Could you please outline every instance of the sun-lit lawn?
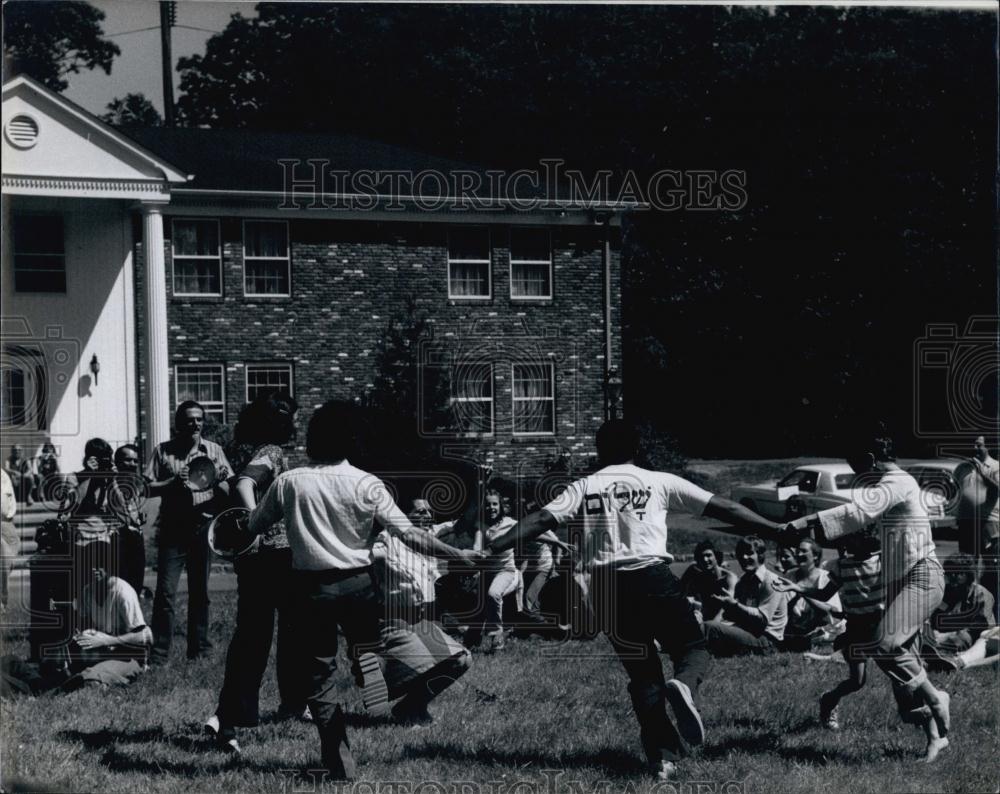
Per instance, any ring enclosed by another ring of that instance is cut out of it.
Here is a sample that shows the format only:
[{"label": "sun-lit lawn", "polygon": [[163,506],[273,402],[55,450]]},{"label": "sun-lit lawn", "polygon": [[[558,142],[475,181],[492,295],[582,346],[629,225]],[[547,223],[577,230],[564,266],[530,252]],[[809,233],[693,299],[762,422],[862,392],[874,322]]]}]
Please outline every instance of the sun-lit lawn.
[{"label": "sun-lit lawn", "polygon": [[[603,638],[590,642],[512,641],[501,655],[477,656],[471,672],[438,700],[434,725],[414,729],[367,720],[345,673],[343,691],[351,716],[351,741],[365,782],[403,782],[398,791],[442,791],[422,781],[440,781],[457,794],[485,791],[591,791],[608,780],[609,790],[648,790],[623,673]],[[1000,696],[995,672],[984,670],[934,677],[953,695],[953,744],[933,766],[918,763],[922,742],[917,730],[899,723],[883,676],[873,669],[868,688],[842,706],[843,731],[833,734],[816,725],[816,698],[846,670],[841,664],[809,662],[794,654],[772,659],[717,660],[703,689],[707,743],[681,766],[678,782],[659,791],[717,792],[996,792]],[[220,592],[213,599],[215,657],[187,664],[181,643],[170,666],[149,673],[129,689],[3,700],[2,707],[3,790],[134,792],[225,791],[274,792],[311,790],[310,778],[294,781],[293,775],[318,765],[318,740],[310,723],[273,721],[269,716],[277,706],[276,688],[269,672],[262,695],[264,725],[241,733],[244,754],[236,759],[213,750],[200,736],[201,721],[213,711],[236,594]],[[24,632],[10,634],[5,652],[26,653]]]}]

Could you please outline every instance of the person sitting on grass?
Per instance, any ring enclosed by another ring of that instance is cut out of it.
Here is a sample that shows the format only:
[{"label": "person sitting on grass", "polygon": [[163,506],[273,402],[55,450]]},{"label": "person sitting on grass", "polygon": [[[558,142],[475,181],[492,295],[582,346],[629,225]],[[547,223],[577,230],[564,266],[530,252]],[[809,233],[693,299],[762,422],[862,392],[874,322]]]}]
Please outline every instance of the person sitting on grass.
[{"label": "person sitting on grass", "polygon": [[1000,667],[1000,627],[995,627],[985,630],[970,648],[956,655],[957,669],[969,669],[981,666],[987,666]]},{"label": "person sitting on grass", "polygon": [[738,577],[725,566],[722,553],[716,549],[711,539],[698,542],[694,549],[694,561],[682,574],[680,582],[682,591],[700,614],[703,621],[711,621],[721,614],[722,605],[711,598],[716,595],[733,596]]},{"label": "person sitting on grass", "polygon": [[153,642],[153,635],[144,618],[136,591],[125,580],[109,575],[103,567],[94,567],[90,573],[90,582],[84,589],[78,615],[79,630],[69,643],[70,668],[73,675],[61,687],[67,691],[82,686],[124,686],[133,682],[146,668],[147,653]]},{"label": "person sitting on grass", "polygon": [[774,569],[780,576],[791,576],[798,566],[796,553],[797,547],[793,544],[777,544],[775,551],[775,560]]},{"label": "person sitting on grass", "polygon": [[771,587],[778,577],[765,566],[766,544],[761,538],[751,535],[740,539],[736,546],[735,555],[745,574],[735,584],[734,595],[712,595],[709,600],[722,608],[721,620],[713,620],[703,625],[709,652],[716,656],[757,655],[773,653],[781,648],[788,619],[787,596]]},{"label": "person sitting on grass", "polygon": [[[807,651],[811,649],[813,640],[828,632],[834,633],[842,630],[842,620],[835,618],[833,614],[843,614],[839,596],[835,592],[825,600],[832,609],[817,608],[810,600],[794,595],[788,603],[789,618],[785,636],[785,649]],[[797,567],[788,573],[787,578],[808,590],[819,590],[825,587],[830,579],[828,571],[820,567],[822,548],[812,538],[803,538],[795,549],[797,561]]]},{"label": "person sitting on grass", "polygon": [[[879,638],[878,630],[885,609],[884,586],[882,581],[880,543],[875,533],[860,533],[846,537],[839,546],[841,556],[829,564],[827,580],[818,587],[783,579],[774,582],[773,587],[780,592],[792,592],[809,601],[814,609],[827,612],[835,617],[841,614],[846,618],[846,631],[834,640],[834,649],[842,652],[849,666],[848,677],[831,690],[822,694],[820,701],[820,723],[830,730],[840,729],[838,708],[841,700],[848,695],[861,690],[866,682],[868,657],[876,651]],[[838,593],[843,611],[834,608],[830,599]]]},{"label": "person sitting on grass", "polygon": [[971,554],[959,553],[944,560],[945,582],[945,592],[942,604],[924,625],[919,636],[920,653],[929,670],[954,670],[959,668],[958,654],[969,649],[986,629],[995,626],[993,596],[976,581],[976,560]]}]

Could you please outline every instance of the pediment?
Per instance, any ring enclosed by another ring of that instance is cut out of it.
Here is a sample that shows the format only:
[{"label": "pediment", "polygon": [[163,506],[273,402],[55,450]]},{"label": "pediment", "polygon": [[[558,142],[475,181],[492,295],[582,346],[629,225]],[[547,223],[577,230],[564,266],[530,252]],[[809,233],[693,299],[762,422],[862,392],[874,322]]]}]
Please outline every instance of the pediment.
[{"label": "pediment", "polygon": [[2,170],[6,189],[29,183],[33,177],[45,182],[135,185],[158,185],[162,192],[169,190],[169,183],[186,183],[187,176],[175,167],[143,149],[124,135],[68,100],[25,77],[18,77],[3,86]]}]

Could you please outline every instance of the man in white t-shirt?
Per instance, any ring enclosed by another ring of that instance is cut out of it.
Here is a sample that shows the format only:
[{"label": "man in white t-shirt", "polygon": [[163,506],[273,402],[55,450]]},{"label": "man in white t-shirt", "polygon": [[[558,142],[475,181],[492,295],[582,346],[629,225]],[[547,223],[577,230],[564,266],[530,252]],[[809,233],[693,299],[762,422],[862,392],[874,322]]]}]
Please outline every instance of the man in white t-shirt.
[{"label": "man in white t-shirt", "polygon": [[[597,449],[602,469],[569,485],[566,490],[542,509],[525,517],[510,531],[489,543],[494,553],[509,549],[572,520],[582,526],[582,555],[592,572],[593,601],[602,627],[630,677],[629,691],[641,730],[641,739],[652,771],[660,781],[669,779],[675,771],[675,762],[686,753],[681,735],[690,744],[701,744],[705,733],[695,700],[710,662],[701,625],[668,564],[674,559],[667,549],[667,516],[675,511],[713,518],[775,536],[782,527],[729,500],[714,495],[681,477],[638,467],[633,463],[638,447],[638,435],[631,422],[615,419],[604,423],[597,433]],[[654,640],[671,656],[675,678],[665,682]],[[667,715],[665,700],[670,700],[681,736]]]},{"label": "man in white t-shirt", "polygon": [[70,644],[71,663],[75,675],[63,685],[63,689],[70,689],[77,685],[93,684],[106,686],[127,685],[136,679],[146,666],[146,655],[153,642],[153,635],[145,620],[137,594],[132,586],[122,579],[108,575],[103,568],[94,568],[91,574],[91,582],[85,587],[77,616],[77,630]]},{"label": "man in white t-shirt", "polygon": [[379,620],[384,611],[374,579],[372,548],[382,529],[420,554],[451,559],[474,567],[482,552],[456,549],[438,540],[433,534],[415,527],[397,505],[382,480],[350,464],[348,456],[357,450],[356,432],[363,418],[351,403],[329,401],[314,412],[308,426],[306,450],[312,464],[279,474],[247,521],[250,534],[259,534],[278,521],[284,519],[298,591],[294,595],[303,624],[312,627],[301,640],[311,673],[309,706],[320,737],[322,762],[332,779],[352,779],[357,772],[346,735],[346,725],[335,680],[339,628],[343,630],[355,663],[363,653],[380,649]]}]

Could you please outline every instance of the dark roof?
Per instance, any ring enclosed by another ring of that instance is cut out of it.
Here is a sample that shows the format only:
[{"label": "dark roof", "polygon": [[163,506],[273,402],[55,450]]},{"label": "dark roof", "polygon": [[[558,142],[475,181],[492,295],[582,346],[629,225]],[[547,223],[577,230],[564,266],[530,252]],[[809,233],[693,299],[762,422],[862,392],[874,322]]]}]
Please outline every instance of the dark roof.
[{"label": "dark roof", "polygon": [[[305,161],[312,159],[329,160],[328,170],[356,173],[361,170],[418,172],[432,170],[448,174],[460,169],[484,173],[483,168],[391,145],[341,134],[272,133],[249,130],[149,127],[142,128],[130,127],[120,130],[146,149],[195,177],[185,188],[252,191],[282,191],[284,175],[279,159],[297,159],[303,162],[295,171],[296,178],[307,178],[311,172]],[[424,180],[422,193],[436,196],[440,191],[435,180]],[[335,189],[332,180],[328,180],[327,191],[332,192],[352,192]]]}]

